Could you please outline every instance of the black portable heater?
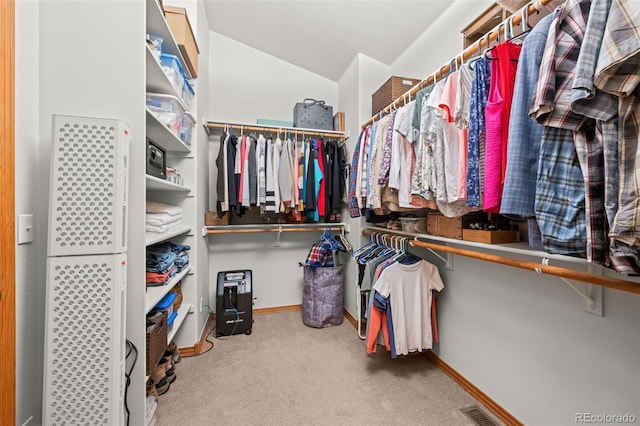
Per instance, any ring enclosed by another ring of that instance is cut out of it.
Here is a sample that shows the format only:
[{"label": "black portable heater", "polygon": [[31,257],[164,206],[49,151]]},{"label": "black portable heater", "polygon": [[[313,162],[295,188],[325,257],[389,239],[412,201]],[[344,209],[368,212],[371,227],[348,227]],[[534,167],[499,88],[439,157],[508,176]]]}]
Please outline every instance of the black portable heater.
[{"label": "black portable heater", "polygon": [[227,271],[219,272],[217,276],[216,319],[216,337],[242,333],[251,334],[252,321],[252,270],[241,270],[239,271]]}]

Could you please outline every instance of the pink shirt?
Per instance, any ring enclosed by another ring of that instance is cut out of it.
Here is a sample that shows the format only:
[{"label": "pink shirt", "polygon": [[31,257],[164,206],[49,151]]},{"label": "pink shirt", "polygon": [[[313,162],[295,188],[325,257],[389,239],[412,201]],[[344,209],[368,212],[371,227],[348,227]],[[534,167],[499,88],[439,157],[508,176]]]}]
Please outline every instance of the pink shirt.
[{"label": "pink shirt", "polygon": [[467,158],[466,154],[468,142],[467,132],[457,127],[454,122],[454,114],[456,102],[457,92],[459,85],[459,71],[455,71],[448,78],[445,84],[439,106],[444,112],[443,122],[445,133],[445,174],[447,185],[447,198],[448,202],[466,199],[466,176]]},{"label": "pink shirt", "polygon": [[501,158],[502,148],[502,117],[503,100],[500,93],[500,78],[497,60],[491,61],[491,81],[488,100],[485,110],[486,134],[485,159],[484,168],[484,199],[483,210],[489,212],[494,212],[499,213],[502,192],[501,187],[501,168],[502,162]]}]

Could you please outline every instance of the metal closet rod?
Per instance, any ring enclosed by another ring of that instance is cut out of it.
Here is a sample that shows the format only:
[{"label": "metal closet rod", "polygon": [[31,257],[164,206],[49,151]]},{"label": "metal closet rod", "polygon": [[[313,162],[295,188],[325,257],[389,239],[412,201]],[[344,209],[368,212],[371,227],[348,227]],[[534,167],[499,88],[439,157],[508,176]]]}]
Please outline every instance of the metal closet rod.
[{"label": "metal closet rod", "polygon": [[342,139],[346,138],[345,132],[335,131],[325,131],[314,129],[297,128],[293,127],[287,127],[264,125],[255,125],[238,123],[224,122],[219,122],[207,121],[205,125],[208,133],[210,129],[224,129],[231,127],[241,130],[252,131],[259,131],[274,133],[279,131],[311,136],[330,137]]},{"label": "metal closet rod", "polygon": [[[401,102],[409,102],[415,95],[420,90],[434,82],[435,79],[440,79],[449,74],[452,64],[459,61],[462,63],[482,52],[482,43],[485,42],[485,49],[489,47],[492,42],[498,40],[502,26],[502,31],[506,38],[508,24],[512,27],[522,23],[522,13],[517,12],[500,23],[473,44],[465,49],[448,63],[442,66],[429,76],[400,96],[375,115],[361,126],[363,129],[372,124],[395,108],[400,106]],[[520,12],[524,11],[527,15],[538,12],[544,6],[555,0],[538,0],[528,4],[521,9]]]},{"label": "metal closet rod", "polygon": [[[564,278],[571,279],[631,293],[640,294],[640,284],[634,282],[590,274],[565,268],[547,265],[542,263],[538,263],[513,259],[485,253],[481,253],[470,250],[447,246],[415,240],[410,240],[408,243],[413,246],[452,253],[481,260],[533,271],[539,273],[544,273]],[[374,233],[379,234],[384,238],[390,238],[394,235],[374,231]],[[370,236],[373,232],[366,229],[361,232],[365,236]]]},{"label": "metal closet rod", "polygon": [[345,231],[345,225],[341,224],[310,226],[291,224],[284,224],[280,225],[242,225],[210,226],[205,228],[205,235],[216,234],[247,233],[298,232],[315,232],[328,230],[335,231]]}]

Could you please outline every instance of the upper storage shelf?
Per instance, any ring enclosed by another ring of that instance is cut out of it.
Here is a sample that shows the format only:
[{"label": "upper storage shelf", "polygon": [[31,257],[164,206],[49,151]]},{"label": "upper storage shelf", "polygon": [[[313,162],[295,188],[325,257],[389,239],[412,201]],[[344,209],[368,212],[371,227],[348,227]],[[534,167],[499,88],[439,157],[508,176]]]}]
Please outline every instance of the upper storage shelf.
[{"label": "upper storage shelf", "polygon": [[153,55],[150,48],[147,45],[146,64],[146,70],[147,74],[146,87],[148,92],[156,92],[169,94],[179,98],[180,95],[163,70],[160,64]]},{"label": "upper storage shelf", "polygon": [[163,38],[163,52],[166,53],[177,56],[180,60],[188,79],[192,78],[183,56],[173,35],[167,23],[162,9],[157,0],[147,0],[147,32],[149,33]]}]

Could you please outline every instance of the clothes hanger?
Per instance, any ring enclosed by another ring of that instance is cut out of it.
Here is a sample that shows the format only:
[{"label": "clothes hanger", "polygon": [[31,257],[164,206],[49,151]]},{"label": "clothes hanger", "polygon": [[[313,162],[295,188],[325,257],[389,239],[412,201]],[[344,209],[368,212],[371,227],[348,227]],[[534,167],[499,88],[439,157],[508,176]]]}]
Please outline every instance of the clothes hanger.
[{"label": "clothes hanger", "polygon": [[473,70],[474,68],[473,64],[483,57],[482,53],[481,44],[483,38],[479,38],[477,41],[478,46],[477,47],[477,56],[470,58],[466,63],[469,68]]}]

